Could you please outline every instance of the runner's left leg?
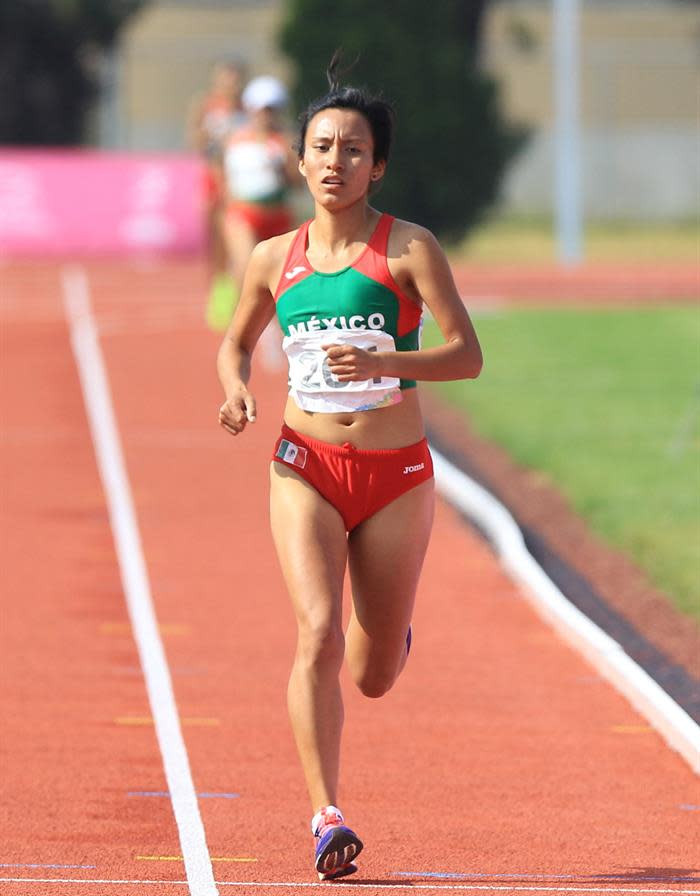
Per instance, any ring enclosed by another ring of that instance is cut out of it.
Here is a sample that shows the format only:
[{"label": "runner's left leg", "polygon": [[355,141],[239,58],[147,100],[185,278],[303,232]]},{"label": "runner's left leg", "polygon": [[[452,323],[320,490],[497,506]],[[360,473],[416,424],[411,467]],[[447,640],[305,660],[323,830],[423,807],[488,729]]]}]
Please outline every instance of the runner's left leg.
[{"label": "runner's left leg", "polygon": [[231,272],[239,294],[247,266],[257,241],[256,234],[248,222],[241,216],[236,214],[224,213],[224,232],[229,259]]},{"label": "runner's left leg", "polygon": [[391,688],[406,662],[407,650],[407,634],[411,619],[418,582],[431,531],[434,508],[434,480],[430,479],[405,493],[355,528],[349,536],[349,565],[353,599],[353,608],[349,625],[346,631],[346,660],[354,681],[366,696],[379,697]]}]

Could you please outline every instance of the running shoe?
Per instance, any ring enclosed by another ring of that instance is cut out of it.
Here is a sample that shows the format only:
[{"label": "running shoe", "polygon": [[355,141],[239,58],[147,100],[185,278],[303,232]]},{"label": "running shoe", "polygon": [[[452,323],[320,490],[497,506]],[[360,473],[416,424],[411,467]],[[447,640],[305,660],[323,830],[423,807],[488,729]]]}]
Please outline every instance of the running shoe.
[{"label": "running shoe", "polygon": [[320,880],[333,880],[353,873],[358,870],[353,861],[359,854],[363,847],[362,843],[353,831],[345,825],[342,813],[335,806],[328,806],[321,809],[312,819],[312,831],[317,841],[315,852],[315,867]]}]

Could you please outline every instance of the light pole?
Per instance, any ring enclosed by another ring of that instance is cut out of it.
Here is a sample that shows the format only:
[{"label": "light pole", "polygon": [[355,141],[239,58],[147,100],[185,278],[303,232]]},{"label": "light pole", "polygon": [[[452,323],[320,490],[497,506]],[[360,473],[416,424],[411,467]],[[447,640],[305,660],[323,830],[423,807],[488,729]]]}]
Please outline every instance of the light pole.
[{"label": "light pole", "polygon": [[554,130],[555,174],[555,214],[558,258],[560,263],[571,266],[580,263],[583,259],[580,130],[580,73],[579,42],[580,0],[552,0],[554,64],[553,68],[555,120]]}]

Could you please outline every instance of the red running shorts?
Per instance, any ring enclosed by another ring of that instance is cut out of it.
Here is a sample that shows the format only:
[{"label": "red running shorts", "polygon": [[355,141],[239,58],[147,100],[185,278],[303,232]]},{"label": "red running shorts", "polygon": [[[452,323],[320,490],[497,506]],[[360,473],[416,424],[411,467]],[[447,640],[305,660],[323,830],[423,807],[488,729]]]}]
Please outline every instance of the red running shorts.
[{"label": "red running shorts", "polygon": [[341,514],[347,531],[351,531],[358,525],[411,489],[433,477],[433,464],[426,438],[417,443],[399,449],[373,450],[357,449],[349,443],[335,445],[316,440],[300,434],[283,424],[281,434],[275,445],[272,460],[289,467],[307,482]]}]

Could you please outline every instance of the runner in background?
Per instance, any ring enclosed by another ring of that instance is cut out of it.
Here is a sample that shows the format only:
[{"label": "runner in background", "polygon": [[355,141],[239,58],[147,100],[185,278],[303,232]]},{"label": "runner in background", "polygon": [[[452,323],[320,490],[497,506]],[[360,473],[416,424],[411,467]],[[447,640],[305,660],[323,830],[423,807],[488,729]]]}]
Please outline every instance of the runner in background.
[{"label": "runner in background", "polygon": [[[281,81],[271,76],[261,76],[252,80],[243,91],[242,100],[248,123],[228,136],[223,155],[223,164],[227,202],[223,227],[230,264],[237,295],[242,287],[243,276],[254,248],[258,242],[288,232],[293,227],[293,215],[289,202],[289,187],[300,180],[292,137],[285,128],[283,114],[288,102],[288,93]],[[270,329],[263,344],[264,354],[270,356],[275,332],[277,342],[282,343],[278,328]]]},{"label": "runner in background", "polygon": [[225,140],[246,122],[241,98],[245,76],[243,64],[234,60],[218,63],[212,73],[210,91],[193,103],[188,122],[188,142],[205,160],[203,189],[206,221],[207,248],[211,282],[205,318],[211,329],[224,330],[231,319],[237,296],[231,276],[222,220],[225,202],[225,195],[222,165]]}]

